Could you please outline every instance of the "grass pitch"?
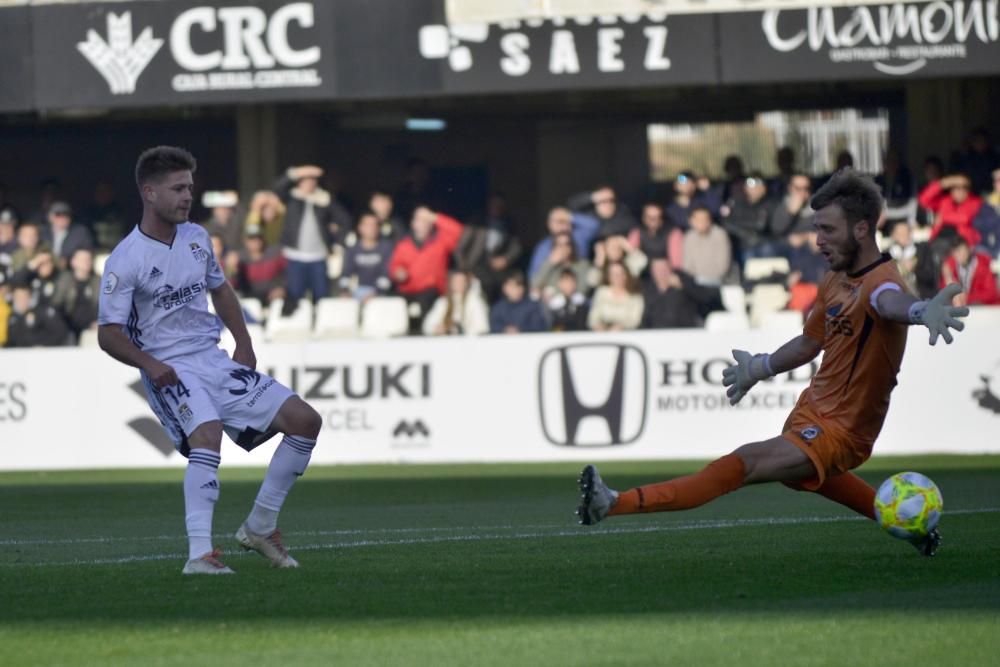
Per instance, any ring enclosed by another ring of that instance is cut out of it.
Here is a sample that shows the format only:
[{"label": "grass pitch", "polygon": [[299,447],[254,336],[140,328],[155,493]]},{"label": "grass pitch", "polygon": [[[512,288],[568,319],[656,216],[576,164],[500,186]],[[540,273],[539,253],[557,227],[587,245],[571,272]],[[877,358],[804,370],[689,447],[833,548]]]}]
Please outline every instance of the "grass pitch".
[{"label": "grass pitch", "polygon": [[[223,467],[214,527],[235,577],[181,577],[184,559],[182,470],[0,474],[0,665],[546,665],[614,665],[644,663],[688,665],[994,665],[1000,645],[1000,457],[876,458],[859,471],[874,485],[898,470],[919,470],[938,482],[944,495],[943,548],[931,560],[827,500],[774,485],[747,488],[690,512],[611,519],[595,528],[578,527],[572,514],[577,498],[577,464],[311,468],[291,494],[281,521],[286,543],[303,567],[290,571],[272,571],[258,555],[240,555],[231,536],[252,504],[263,471]],[[701,464],[650,462],[600,465],[604,478],[619,489],[690,472]]]}]

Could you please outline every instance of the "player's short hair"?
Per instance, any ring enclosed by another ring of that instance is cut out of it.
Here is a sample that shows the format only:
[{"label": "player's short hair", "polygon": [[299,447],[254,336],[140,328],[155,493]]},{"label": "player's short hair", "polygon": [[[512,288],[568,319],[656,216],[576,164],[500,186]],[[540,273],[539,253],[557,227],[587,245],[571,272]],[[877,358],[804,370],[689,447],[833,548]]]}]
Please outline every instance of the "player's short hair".
[{"label": "player's short hair", "polygon": [[141,153],[138,159],[135,170],[136,185],[140,187],[152,180],[157,180],[170,173],[181,171],[195,171],[197,164],[193,155],[183,148],[168,146],[158,146],[146,150]]},{"label": "player's short hair", "polygon": [[817,211],[833,204],[839,205],[849,224],[853,225],[863,220],[869,222],[869,235],[875,236],[878,221],[884,208],[884,201],[879,188],[872,179],[859,173],[850,167],[846,167],[837,171],[811,198],[811,208]]}]

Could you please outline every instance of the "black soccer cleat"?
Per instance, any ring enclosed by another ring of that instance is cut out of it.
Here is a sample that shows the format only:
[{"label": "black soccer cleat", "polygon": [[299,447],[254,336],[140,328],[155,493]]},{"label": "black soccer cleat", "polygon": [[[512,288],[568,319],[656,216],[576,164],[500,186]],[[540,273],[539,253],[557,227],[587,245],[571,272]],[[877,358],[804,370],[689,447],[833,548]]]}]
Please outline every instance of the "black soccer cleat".
[{"label": "black soccer cleat", "polygon": [[604,484],[596,468],[592,465],[587,465],[583,470],[578,480],[582,503],[576,510],[580,525],[592,525],[600,522],[617,502],[618,498],[618,493]]},{"label": "black soccer cleat", "polygon": [[922,555],[928,557],[933,557],[936,553],[942,541],[942,536],[936,527],[926,535],[921,538],[909,541],[918,551]]}]

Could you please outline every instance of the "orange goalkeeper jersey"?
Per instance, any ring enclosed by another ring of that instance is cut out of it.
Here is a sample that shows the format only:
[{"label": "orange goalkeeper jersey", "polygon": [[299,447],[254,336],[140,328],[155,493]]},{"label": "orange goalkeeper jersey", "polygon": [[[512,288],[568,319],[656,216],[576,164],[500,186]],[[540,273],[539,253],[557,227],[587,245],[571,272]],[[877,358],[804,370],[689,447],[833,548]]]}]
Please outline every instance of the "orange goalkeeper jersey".
[{"label": "orange goalkeeper jersey", "polygon": [[908,325],[881,318],[873,304],[873,294],[878,294],[888,282],[905,292],[907,288],[890,256],[884,253],[880,260],[856,273],[828,272],[820,287],[817,301],[805,325],[805,335],[822,342],[824,354],[819,371],[800,398],[799,405],[806,405],[818,416],[830,421],[857,438],[857,444],[870,447],[880,431],[887,413],[891,391],[895,386],[905,347]]}]

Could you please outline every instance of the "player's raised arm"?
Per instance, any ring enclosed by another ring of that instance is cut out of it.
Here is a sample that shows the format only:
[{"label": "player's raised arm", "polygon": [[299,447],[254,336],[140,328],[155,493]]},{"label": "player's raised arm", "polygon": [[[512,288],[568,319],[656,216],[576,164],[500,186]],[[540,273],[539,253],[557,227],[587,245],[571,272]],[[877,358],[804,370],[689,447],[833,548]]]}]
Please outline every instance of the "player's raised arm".
[{"label": "player's raised arm", "polygon": [[939,335],[949,344],[954,341],[950,329],[962,331],[965,325],[959,318],[967,316],[970,312],[967,307],[957,307],[952,305],[953,298],[962,293],[961,285],[953,283],[944,288],[930,300],[920,300],[913,296],[898,290],[887,290],[878,295],[877,303],[879,314],[883,317],[897,322],[924,325],[930,330],[929,343],[935,345]]},{"label": "player's raised arm", "polygon": [[807,334],[803,334],[789,341],[772,354],[765,353],[753,355],[743,350],[732,350],[736,364],[723,370],[723,384],[728,387],[727,392],[731,405],[737,404],[756,382],[768,379],[776,375],[799,367],[815,359],[822,349],[822,341],[816,339]]}]

